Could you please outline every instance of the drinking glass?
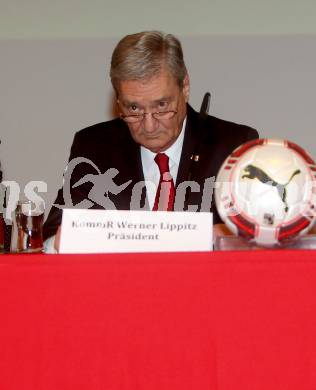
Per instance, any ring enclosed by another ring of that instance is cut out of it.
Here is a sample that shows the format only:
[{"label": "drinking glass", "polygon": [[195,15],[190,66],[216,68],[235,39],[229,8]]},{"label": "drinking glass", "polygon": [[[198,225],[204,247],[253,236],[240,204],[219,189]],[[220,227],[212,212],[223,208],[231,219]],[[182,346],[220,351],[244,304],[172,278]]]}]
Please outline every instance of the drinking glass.
[{"label": "drinking glass", "polygon": [[14,251],[18,253],[35,253],[43,251],[43,237],[42,233],[44,217],[44,204],[42,203],[36,204],[30,201],[25,201],[21,202],[18,202],[15,212],[15,219],[16,227],[15,242],[12,246]]}]

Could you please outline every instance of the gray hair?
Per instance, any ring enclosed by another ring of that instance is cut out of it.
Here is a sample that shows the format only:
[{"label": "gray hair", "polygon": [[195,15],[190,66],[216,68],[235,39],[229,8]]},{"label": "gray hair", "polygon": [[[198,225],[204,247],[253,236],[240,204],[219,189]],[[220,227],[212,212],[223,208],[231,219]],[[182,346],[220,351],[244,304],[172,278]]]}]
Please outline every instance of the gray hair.
[{"label": "gray hair", "polygon": [[113,87],[117,91],[117,86],[120,81],[133,80],[147,80],[159,74],[164,67],[168,69],[181,88],[183,86],[183,82],[187,72],[183,57],[183,53],[180,41],[176,37],[171,34],[167,34],[157,31],[145,31],[139,33],[128,35],[121,39],[114,50],[112,55],[110,75]]}]

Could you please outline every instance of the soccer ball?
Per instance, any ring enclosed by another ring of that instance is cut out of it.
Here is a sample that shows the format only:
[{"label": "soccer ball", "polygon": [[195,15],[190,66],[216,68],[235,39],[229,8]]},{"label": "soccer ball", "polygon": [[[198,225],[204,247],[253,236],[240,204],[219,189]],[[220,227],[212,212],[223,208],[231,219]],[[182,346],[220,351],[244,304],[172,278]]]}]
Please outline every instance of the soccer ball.
[{"label": "soccer ball", "polygon": [[246,143],[235,149],[222,165],[216,180],[215,198],[217,209],[223,221],[232,232],[262,246],[273,246],[283,244],[306,233],[312,226],[315,221],[316,213],[316,167],[315,163],[308,153],[298,145],[286,140],[260,139]]}]

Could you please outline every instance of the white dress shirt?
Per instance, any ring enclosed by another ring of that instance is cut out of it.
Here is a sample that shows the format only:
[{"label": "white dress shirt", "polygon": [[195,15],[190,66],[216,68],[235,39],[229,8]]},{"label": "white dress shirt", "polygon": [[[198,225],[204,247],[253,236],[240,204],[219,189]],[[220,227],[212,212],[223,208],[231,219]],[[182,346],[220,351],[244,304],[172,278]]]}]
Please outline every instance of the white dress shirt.
[{"label": "white dress shirt", "polygon": [[[153,207],[158,186],[160,178],[160,172],[157,164],[154,159],[157,154],[142,146],[141,147],[141,158],[143,171],[146,187],[147,196],[150,209],[151,211]],[[177,139],[167,150],[163,152],[169,157],[169,169],[175,185],[177,176],[183,143],[186,122],[186,118],[183,123],[182,129]]]}]

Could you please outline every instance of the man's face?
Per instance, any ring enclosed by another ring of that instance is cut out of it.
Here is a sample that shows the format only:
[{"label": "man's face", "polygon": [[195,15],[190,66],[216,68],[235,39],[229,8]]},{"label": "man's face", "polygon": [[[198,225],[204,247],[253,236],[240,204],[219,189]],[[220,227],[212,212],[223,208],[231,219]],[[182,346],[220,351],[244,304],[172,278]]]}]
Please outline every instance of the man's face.
[{"label": "man's face", "polygon": [[159,112],[172,110],[178,112],[170,119],[156,119],[151,115],[145,115],[143,119],[136,123],[127,123],[132,136],[135,141],[152,151],[156,153],[164,151],[174,143],[181,131],[183,122],[186,115],[186,105],[189,95],[189,78],[186,76],[183,87],[179,87],[176,81],[167,70],[162,70],[159,75],[155,76],[149,80],[139,81],[132,80],[128,81],[121,81],[118,86],[118,99],[120,111],[124,115],[128,115]]}]

